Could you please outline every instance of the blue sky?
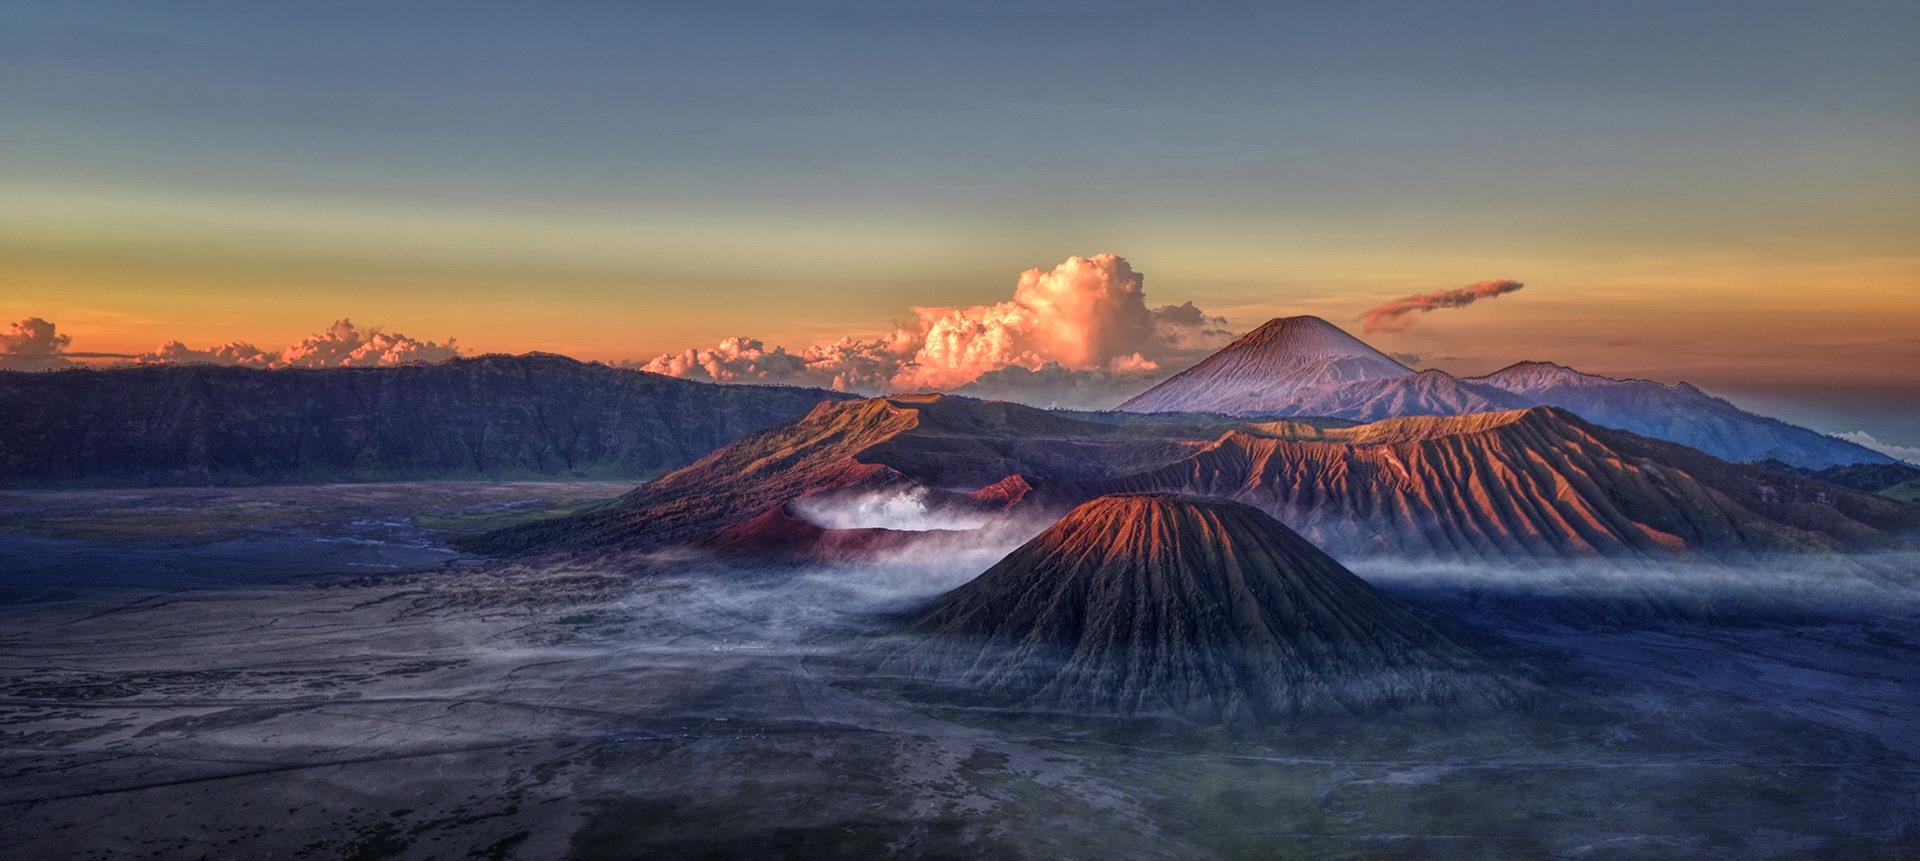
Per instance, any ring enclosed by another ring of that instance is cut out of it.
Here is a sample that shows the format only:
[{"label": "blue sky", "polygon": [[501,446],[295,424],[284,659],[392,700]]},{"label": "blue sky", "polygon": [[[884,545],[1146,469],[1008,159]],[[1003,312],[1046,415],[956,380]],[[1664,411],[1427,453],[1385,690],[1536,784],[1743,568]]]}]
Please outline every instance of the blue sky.
[{"label": "blue sky", "polygon": [[[1913,393],[1886,369],[1914,355],[1912,303],[1920,222],[1920,4],[1903,3],[711,4],[6,3],[0,11],[0,261],[0,314],[54,318],[93,349],[142,349],[161,338],[289,340],[343,314],[493,349],[555,349],[595,358],[638,357],[743,333],[798,344],[882,329],[917,305],[998,301],[1021,269],[1114,250],[1147,273],[1155,300],[1194,302],[1247,327],[1273,314],[1309,310],[1348,315],[1390,296],[1504,276],[1529,281],[1532,293],[1410,333],[1386,348],[1457,358],[1452,370],[1485,370],[1517,358],[1560,358],[1589,368],[1775,394],[1852,386],[1859,405]],[[1688,318],[1740,306],[1739,341],[1779,340],[1765,357]],[[1640,351],[1604,347],[1627,330],[1645,336]],[[1833,361],[1834,344],[1860,357],[1852,371]],[[1822,373],[1777,368],[1781,351]]]}]

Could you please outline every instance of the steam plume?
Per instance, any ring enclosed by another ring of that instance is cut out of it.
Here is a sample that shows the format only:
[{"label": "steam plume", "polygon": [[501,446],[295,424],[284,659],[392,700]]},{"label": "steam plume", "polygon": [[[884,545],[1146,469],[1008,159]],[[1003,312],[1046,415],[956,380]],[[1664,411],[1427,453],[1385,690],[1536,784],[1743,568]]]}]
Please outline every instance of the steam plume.
[{"label": "steam plume", "polygon": [[1407,315],[1422,314],[1440,309],[1464,307],[1480,300],[1492,298],[1519,290],[1524,286],[1522,282],[1506,279],[1473,283],[1460,288],[1413,295],[1400,298],[1371,309],[1360,315],[1364,332],[1387,331],[1400,331],[1411,327],[1418,320]]}]

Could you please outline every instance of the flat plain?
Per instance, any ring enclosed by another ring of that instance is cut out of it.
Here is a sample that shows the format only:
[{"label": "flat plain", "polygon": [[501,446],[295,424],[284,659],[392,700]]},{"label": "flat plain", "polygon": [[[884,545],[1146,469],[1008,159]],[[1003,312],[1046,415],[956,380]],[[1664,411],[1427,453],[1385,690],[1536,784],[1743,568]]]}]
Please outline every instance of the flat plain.
[{"label": "flat plain", "polygon": [[[1499,717],[1376,714],[1236,731],[938,707],[898,696],[859,659],[905,613],[979,573],[976,561],[752,572],[688,554],[620,568],[480,560],[448,549],[454,537],[607,500],[625,485],[578,482],[535,484],[425,483],[226,489],[50,491],[0,494],[0,840],[17,857],[485,858],[774,856],[1223,857],[1373,858],[1892,857],[1920,854],[1920,686],[1920,616],[1904,587],[1876,583],[1871,602],[1766,621],[1541,612],[1523,572],[1457,572],[1448,580],[1355,566],[1376,583],[1504,638],[1554,669],[1548,697]],[[1504,600],[1484,601],[1474,578],[1500,576]]]}]

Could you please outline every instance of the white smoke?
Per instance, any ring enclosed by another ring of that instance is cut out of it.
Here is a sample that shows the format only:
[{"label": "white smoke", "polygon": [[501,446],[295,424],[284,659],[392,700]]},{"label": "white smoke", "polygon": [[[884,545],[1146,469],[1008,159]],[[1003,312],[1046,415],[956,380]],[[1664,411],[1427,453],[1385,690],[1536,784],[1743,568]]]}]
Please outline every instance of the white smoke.
[{"label": "white smoke", "polygon": [[989,519],[984,513],[938,510],[928,505],[930,492],[923,486],[848,496],[840,495],[822,495],[802,497],[788,507],[795,516],[826,529],[879,528],[900,531],[971,530],[985,525]]}]

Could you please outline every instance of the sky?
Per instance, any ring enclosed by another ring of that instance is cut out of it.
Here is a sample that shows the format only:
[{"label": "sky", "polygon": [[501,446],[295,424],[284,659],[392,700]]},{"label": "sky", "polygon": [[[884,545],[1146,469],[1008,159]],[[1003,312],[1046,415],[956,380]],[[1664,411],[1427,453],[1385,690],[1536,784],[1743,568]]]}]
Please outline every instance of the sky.
[{"label": "sky", "polygon": [[[1920,4],[1827,2],[1138,4],[952,3],[0,3],[0,338],[14,321],[47,320],[78,361],[205,353],[239,341],[264,355],[410,357],[537,350],[662,367],[735,339],[792,355],[837,342],[920,357],[932,332],[970,338],[963,361],[1119,375],[1172,372],[1218,338],[1279,315],[1313,312],[1359,333],[1362,313],[1403,297],[1504,280],[1526,287],[1365,337],[1420,366],[1480,374],[1521,359],[1550,359],[1598,373],[1684,381],[1816,428],[1920,446],[1920,50]],[[1090,284],[1136,341],[1085,349],[1047,334],[1057,323],[1019,302],[1059,284]],[[1204,323],[1174,331],[1160,310],[1189,303]],[[1116,254],[1126,273],[1078,266]],[[1009,331],[1000,354],[972,347]],[[952,359],[942,379],[983,367]]]}]

